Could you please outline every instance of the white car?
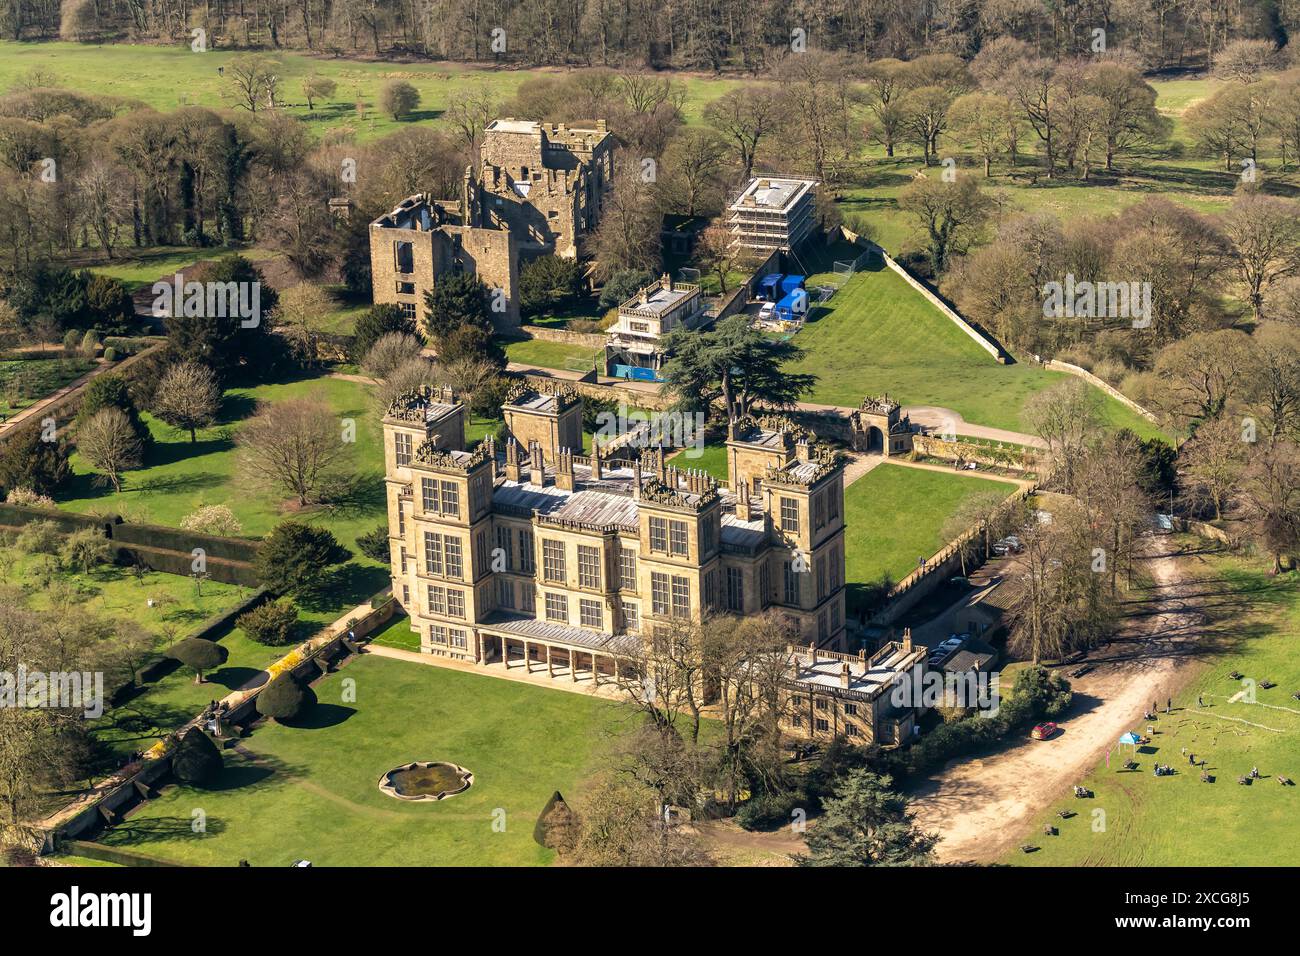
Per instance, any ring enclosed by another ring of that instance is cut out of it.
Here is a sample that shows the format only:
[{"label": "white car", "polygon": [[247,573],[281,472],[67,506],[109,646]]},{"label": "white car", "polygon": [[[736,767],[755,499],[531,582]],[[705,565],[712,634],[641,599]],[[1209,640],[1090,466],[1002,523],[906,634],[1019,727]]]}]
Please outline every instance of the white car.
[{"label": "white car", "polygon": [[759,319],[764,321],[774,319],[776,311],[776,305],[772,302],[765,302],[760,308],[758,315]]}]

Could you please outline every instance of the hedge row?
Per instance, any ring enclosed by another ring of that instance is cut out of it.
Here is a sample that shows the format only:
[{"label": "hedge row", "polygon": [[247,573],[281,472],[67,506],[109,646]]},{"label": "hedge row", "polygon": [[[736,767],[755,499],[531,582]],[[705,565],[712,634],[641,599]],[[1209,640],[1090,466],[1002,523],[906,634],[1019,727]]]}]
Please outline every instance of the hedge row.
[{"label": "hedge row", "polygon": [[[140,546],[120,546],[114,547],[114,561],[120,565],[129,566],[138,565],[160,572],[188,577],[192,575],[194,557],[188,552],[183,553]],[[205,563],[206,571],[210,579],[222,583],[254,588],[261,585],[252,565],[240,562],[227,561],[208,557]]]},{"label": "hedge row", "polygon": [[107,518],[80,514],[54,509],[33,508],[4,503],[0,503],[0,526],[19,529],[32,522],[47,520],[53,522],[61,533],[71,533],[88,528],[96,529],[111,537],[111,526],[118,518]]},{"label": "hedge row", "polygon": [[185,569],[171,573],[189,574],[190,556],[194,548],[202,548],[207,558],[250,564],[254,561],[260,548],[260,542],[247,539],[226,537],[179,530],[158,525],[127,523],[119,516],[100,517],[69,512],[58,509],[36,508],[0,503],[0,526],[19,528],[31,522],[51,520],[62,533],[69,533],[87,528],[94,528],[104,533],[114,544],[181,553],[186,557]]},{"label": "hedge row", "polygon": [[255,541],[190,532],[156,525],[127,523],[123,522],[113,526],[110,535],[116,543],[188,553],[195,548],[202,548],[209,559],[216,558],[237,562],[250,563],[256,558],[260,545]]}]

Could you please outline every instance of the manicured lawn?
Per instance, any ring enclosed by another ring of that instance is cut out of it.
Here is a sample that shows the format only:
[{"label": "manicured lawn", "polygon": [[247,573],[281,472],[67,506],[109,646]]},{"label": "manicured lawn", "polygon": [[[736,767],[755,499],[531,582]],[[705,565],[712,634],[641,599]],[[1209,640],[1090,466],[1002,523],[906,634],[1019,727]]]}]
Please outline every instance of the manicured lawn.
[{"label": "manicured lawn", "polygon": [[94,362],[79,358],[24,358],[0,361],[0,414],[8,415],[26,408],[32,404],[90,371],[94,366]]},{"label": "manicured lawn", "polygon": [[[368,531],[385,518],[379,426],[367,385],[323,376],[227,390],[219,423],[200,432],[196,443],[191,445],[187,435],[144,414],[155,441],[146,458],[146,467],[127,473],[121,494],[94,482],[94,475],[78,454],[71,458],[76,478],[59,496],[59,507],[76,512],[116,512],[129,519],[178,526],[181,519],[203,505],[227,505],[242,522],[244,536],[261,537],[291,513],[284,507],[285,492],[255,488],[254,477],[242,468],[233,438],[242,420],[253,414],[256,403],[306,397],[324,400],[337,412],[340,422],[339,458],[343,472],[356,475],[356,487],[337,504],[296,514],[299,519],[327,527],[350,549],[357,534]],[[344,421],[355,421],[355,443],[344,443]]]},{"label": "manicured lawn", "polygon": [[865,589],[886,577],[895,584],[918,566],[918,558],[932,555],[946,544],[943,525],[965,500],[993,491],[1010,496],[1016,489],[1012,483],[897,465],[886,461],[845,488],[846,562],[847,599],[852,614],[865,598]]},{"label": "manicured lawn", "polygon": [[[1295,635],[1300,623],[1300,582],[1292,575],[1272,579],[1261,562],[1217,554],[1201,560],[1199,592],[1213,595],[1210,603],[1223,609],[1216,631],[1224,644],[1205,657],[1199,673],[1175,699],[1173,713],[1157,717],[1152,745],[1137,750],[1137,771],[1122,769],[1133,748],[1118,748],[1080,783],[1095,792],[1094,800],[1061,799],[1034,827],[1027,841],[1041,848],[1031,855],[1016,851],[1004,862],[1032,866],[1294,866],[1300,863],[1300,846],[1296,840],[1296,820],[1300,789],[1278,785],[1277,774],[1300,780],[1300,705],[1289,696],[1300,684],[1300,662],[1295,653]],[[1233,669],[1252,679],[1276,681],[1274,689],[1256,688],[1256,704],[1228,701],[1244,687],[1227,676]],[[1213,783],[1200,782],[1200,769],[1189,766],[1183,748],[1206,760]],[[1175,767],[1176,775],[1156,778],[1152,773],[1155,761]],[[1262,778],[1245,787],[1236,780],[1257,765]],[[1093,829],[1093,813],[1104,810],[1104,831]],[[1050,822],[1060,830],[1057,836],[1042,835],[1042,826]],[[1056,812],[1070,809],[1079,814],[1063,821]],[[1145,722],[1138,722],[1131,729],[1144,734]],[[1205,709],[1197,707],[1197,695],[1204,695]]]},{"label": "manicured lawn", "polygon": [[[1026,402],[1036,394],[1069,378],[1063,373],[1048,371],[1031,363],[1000,364],[896,274],[877,261],[855,275],[824,307],[814,310],[806,327],[793,340],[809,354],[791,369],[816,374],[820,379],[806,401],[856,407],[866,395],[885,392],[905,405],[935,405],[954,409],[970,423],[1027,432],[1032,431],[1024,412]],[[1105,417],[1110,425],[1130,427],[1144,436],[1156,432],[1152,425],[1115,400],[1105,397]]]},{"label": "manicured lawn", "polygon": [[723,483],[728,480],[727,454],[725,443],[707,443],[697,451],[691,448],[684,449],[670,458],[671,463],[682,468],[702,469]]},{"label": "manicured lawn", "polygon": [[574,371],[583,371],[591,368],[598,359],[601,351],[584,346],[533,339],[517,339],[502,341],[509,361],[545,368]]},{"label": "manicured lawn", "polygon": [[371,643],[403,650],[419,651],[420,647],[419,635],[411,630],[409,616],[403,615],[393,619],[386,627],[371,638]]},{"label": "manicured lawn", "polygon": [[198,595],[193,580],[184,576],[148,570],[138,582],[127,568],[114,565],[100,566],[87,574],[65,569],[49,572],[43,570],[44,556],[19,555],[3,577],[3,584],[21,586],[26,605],[33,610],[50,612],[67,603],[94,617],[126,620],[149,631],[165,643],[170,631],[173,639],[183,636],[206,620],[235,605],[250,592],[246,589],[213,581],[204,582]]},{"label": "manicured lawn", "polygon": [[[571,800],[612,736],[630,726],[622,706],[588,697],[411,663],[363,655],[315,686],[319,704],[306,726],[263,725],[241,743],[254,759],[226,751],[226,769],[213,788],[201,790],[172,786],[104,835],[101,841],[180,862],[229,866],[244,858],[255,866],[283,866],[303,857],[318,865],[543,865],[554,856],[532,840],[536,818],[555,789]],[[474,772],[475,784],[466,792],[439,802],[406,802],[381,794],[376,783],[384,772],[405,762],[422,759],[451,761]],[[190,812],[197,806],[206,812],[207,832],[192,833]],[[493,826],[494,815],[506,823],[503,831]],[[343,697],[346,687],[355,689],[355,699]]]}]

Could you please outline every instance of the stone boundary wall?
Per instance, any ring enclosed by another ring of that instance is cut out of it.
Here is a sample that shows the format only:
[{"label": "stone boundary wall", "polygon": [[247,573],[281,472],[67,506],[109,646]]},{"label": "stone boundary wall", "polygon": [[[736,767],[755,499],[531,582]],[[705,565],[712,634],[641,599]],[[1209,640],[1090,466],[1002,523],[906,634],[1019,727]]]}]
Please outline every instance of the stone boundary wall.
[{"label": "stone boundary wall", "polygon": [[1108,383],[1087,370],[1075,365],[1052,359],[1042,363],[1045,368],[1066,373],[1083,379],[1123,404],[1153,424],[1159,424],[1155,415],[1137,403],[1120,392]]},{"label": "stone boundary wall", "polygon": [[913,448],[917,453],[930,457],[953,461],[960,459],[986,465],[1020,471],[1036,470],[1040,465],[1038,456],[1033,449],[1014,444],[990,441],[986,442],[959,438],[955,441],[946,440],[938,436],[915,433],[913,437]]}]

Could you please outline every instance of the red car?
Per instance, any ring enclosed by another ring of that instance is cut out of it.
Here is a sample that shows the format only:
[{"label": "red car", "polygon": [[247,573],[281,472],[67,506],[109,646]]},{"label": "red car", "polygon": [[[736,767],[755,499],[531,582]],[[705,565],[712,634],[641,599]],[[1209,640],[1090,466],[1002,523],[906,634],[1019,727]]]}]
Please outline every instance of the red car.
[{"label": "red car", "polygon": [[1035,740],[1046,740],[1050,738],[1057,732],[1058,728],[1054,722],[1045,722],[1034,726],[1031,732],[1031,738]]}]

